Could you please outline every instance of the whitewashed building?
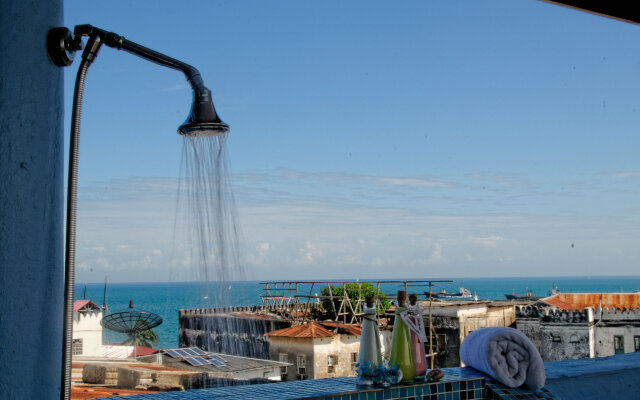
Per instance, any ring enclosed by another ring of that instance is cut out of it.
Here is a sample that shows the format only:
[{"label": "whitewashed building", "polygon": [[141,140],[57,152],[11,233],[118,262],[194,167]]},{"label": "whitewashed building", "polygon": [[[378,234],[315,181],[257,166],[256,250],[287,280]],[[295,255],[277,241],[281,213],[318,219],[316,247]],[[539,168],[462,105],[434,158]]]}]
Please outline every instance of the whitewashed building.
[{"label": "whitewashed building", "polygon": [[355,376],[360,344],[361,328],[357,326],[339,324],[337,328],[335,323],[329,322],[309,322],[305,324],[270,332],[264,335],[269,338],[270,359],[282,362],[294,364],[288,367],[282,367],[280,373],[283,380],[299,380],[346,376]]},{"label": "whitewashed building", "polygon": [[94,356],[98,357],[102,356],[102,339],[103,329],[101,322],[103,315],[102,308],[89,300],[75,300],[73,307],[73,328],[72,351],[72,356]]}]

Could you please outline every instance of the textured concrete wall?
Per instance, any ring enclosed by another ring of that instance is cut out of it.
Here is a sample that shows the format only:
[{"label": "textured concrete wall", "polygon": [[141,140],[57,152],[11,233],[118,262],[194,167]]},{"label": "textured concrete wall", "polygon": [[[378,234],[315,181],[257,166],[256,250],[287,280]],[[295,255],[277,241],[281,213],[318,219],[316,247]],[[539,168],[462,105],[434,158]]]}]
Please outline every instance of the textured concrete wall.
[{"label": "textured concrete wall", "polygon": [[103,329],[101,324],[102,316],[102,312],[98,311],[88,312],[80,312],[74,311],[73,316],[73,339],[83,339],[82,352],[81,356],[102,356],[103,350],[102,351]]},{"label": "textured concrete wall", "polygon": [[0,363],[3,367],[0,376],[0,397],[10,399],[56,399],[60,397],[63,303],[63,71],[49,60],[45,45],[47,32],[50,28],[63,25],[62,0],[0,0],[0,290]]},{"label": "textured concrete wall", "polygon": [[569,324],[557,323],[546,323],[541,325],[541,329],[540,333],[542,350],[541,354],[544,361],[557,361],[590,358],[591,354],[591,346],[590,337],[592,337],[593,325],[587,323],[581,324],[573,323]]},{"label": "textured concrete wall", "polygon": [[537,318],[517,318],[516,328],[525,334],[532,342],[540,354],[542,354],[542,349],[540,329],[540,320]]},{"label": "textured concrete wall", "polygon": [[285,380],[292,381],[297,379],[297,356],[302,355],[306,356],[306,373],[307,379],[314,379],[314,347],[312,338],[290,338],[286,337],[270,336],[269,339],[270,344],[269,348],[270,360],[279,361],[279,354],[287,354],[287,362],[293,364],[287,368],[287,374]]},{"label": "textured concrete wall", "polygon": [[622,336],[624,341],[624,353],[634,352],[634,336],[640,336],[640,321],[636,321],[636,326],[631,324],[622,326],[604,326],[596,325],[594,341],[595,343],[595,357],[603,357],[610,356],[615,354],[614,343],[614,336]]},{"label": "textured concrete wall", "polygon": [[[360,341],[360,336],[356,336],[343,334],[338,334],[330,338],[320,338],[314,339],[314,379],[347,376],[356,376],[355,370],[352,368],[351,353],[359,353]],[[328,372],[328,357],[331,355],[335,356],[338,362],[334,365],[332,374]]]}]

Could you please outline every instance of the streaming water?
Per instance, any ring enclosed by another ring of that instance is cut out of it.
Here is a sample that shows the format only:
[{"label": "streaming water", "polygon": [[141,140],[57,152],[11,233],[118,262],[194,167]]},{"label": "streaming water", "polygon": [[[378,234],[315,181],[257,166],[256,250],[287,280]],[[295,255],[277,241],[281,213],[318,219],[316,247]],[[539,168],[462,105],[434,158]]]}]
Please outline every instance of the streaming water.
[{"label": "streaming water", "polygon": [[214,136],[184,136],[183,143],[179,190],[177,207],[175,233],[184,235],[185,251],[187,255],[185,261],[196,274],[196,278],[201,282],[202,300],[202,307],[223,307],[231,305],[227,282],[244,279],[244,273],[239,261],[237,223],[235,202],[228,174],[226,150],[226,135]]},{"label": "streaming water", "polygon": [[[175,232],[185,234],[187,259],[184,261],[191,266],[191,270],[197,271],[197,277],[201,284],[202,308],[229,308],[233,303],[230,297],[231,281],[244,280],[244,272],[239,261],[238,238],[236,211],[234,198],[228,175],[226,152],[226,134],[215,136],[184,136]],[[187,321],[185,326],[181,326],[181,345],[187,347],[196,346],[205,350],[230,354],[257,356],[268,356],[264,349],[266,343],[259,344],[256,349],[253,338],[255,333],[249,324],[235,318],[211,318],[204,316],[200,319]],[[209,377],[192,382],[190,388],[199,388],[242,384],[251,382],[231,379],[221,379]]]}]

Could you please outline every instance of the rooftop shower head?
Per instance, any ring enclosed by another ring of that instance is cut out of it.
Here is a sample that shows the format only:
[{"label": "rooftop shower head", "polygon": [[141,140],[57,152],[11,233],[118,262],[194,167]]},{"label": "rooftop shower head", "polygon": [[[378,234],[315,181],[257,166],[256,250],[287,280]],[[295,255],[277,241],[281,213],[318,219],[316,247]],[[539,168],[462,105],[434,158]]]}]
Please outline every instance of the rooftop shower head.
[{"label": "rooftop shower head", "polygon": [[218,117],[214,107],[210,90],[206,88],[198,70],[192,66],[183,62],[133,42],[113,32],[109,32],[91,25],[77,25],[72,33],[64,27],[51,29],[47,40],[48,48],[52,59],[58,66],[67,66],[71,64],[75,50],[83,49],[81,37],[86,35],[90,38],[82,58],[93,62],[102,43],[113,48],[125,51],[163,66],[183,72],[193,91],[193,102],[190,113],[186,121],[178,127],[178,133],[187,136],[214,136],[229,133],[229,126]]},{"label": "rooftop shower head", "polygon": [[187,119],[178,129],[178,133],[185,136],[211,136],[222,135],[229,132],[229,126],[220,120],[215,110],[210,92],[205,86],[200,90],[194,89],[194,98],[190,114]]}]

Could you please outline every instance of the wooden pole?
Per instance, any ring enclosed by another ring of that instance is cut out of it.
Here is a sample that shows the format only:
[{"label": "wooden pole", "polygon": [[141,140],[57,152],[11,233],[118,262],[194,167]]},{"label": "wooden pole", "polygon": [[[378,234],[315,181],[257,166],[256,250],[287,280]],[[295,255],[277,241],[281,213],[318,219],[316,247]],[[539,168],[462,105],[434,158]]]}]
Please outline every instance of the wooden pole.
[{"label": "wooden pole", "polygon": [[430,369],[434,369],[434,365],[433,342],[433,332],[432,309],[432,283],[430,280],[429,285],[429,343],[430,365]]}]

